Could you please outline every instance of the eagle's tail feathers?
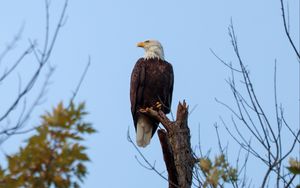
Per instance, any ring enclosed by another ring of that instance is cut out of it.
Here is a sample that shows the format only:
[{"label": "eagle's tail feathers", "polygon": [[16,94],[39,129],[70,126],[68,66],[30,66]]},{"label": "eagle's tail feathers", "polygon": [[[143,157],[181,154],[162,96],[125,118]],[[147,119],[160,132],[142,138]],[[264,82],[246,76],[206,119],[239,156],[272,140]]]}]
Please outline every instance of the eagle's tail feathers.
[{"label": "eagle's tail feathers", "polygon": [[145,123],[144,132],[144,141],[146,147],[150,142],[152,135],[152,127],[153,127],[151,123],[147,123],[146,125]]},{"label": "eagle's tail feathers", "polygon": [[137,122],[137,130],[136,141],[138,146],[141,147],[146,147],[150,142],[152,135],[152,126],[153,128],[151,121],[146,117],[140,117]]},{"label": "eagle's tail feathers", "polygon": [[137,129],[136,138],[136,142],[139,147],[144,147],[144,127],[140,125],[142,124],[138,123],[137,124]]}]

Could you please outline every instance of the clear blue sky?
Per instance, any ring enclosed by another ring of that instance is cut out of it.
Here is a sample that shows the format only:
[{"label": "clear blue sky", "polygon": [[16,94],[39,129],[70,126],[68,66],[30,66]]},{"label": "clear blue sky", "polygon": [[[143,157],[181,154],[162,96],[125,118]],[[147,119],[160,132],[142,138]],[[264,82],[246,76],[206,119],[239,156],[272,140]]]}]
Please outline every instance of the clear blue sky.
[{"label": "clear blue sky", "polygon": [[[70,1],[67,13],[68,19],[60,34],[51,58],[51,64],[57,67],[43,104],[36,109],[28,126],[38,124],[40,115],[62,100],[67,101],[70,97],[86,64],[89,54],[93,60],[87,76],[77,97],[76,101],[86,101],[87,109],[91,114],[87,118],[99,132],[88,138],[86,143],[92,162],[88,164],[89,173],[83,187],[89,188],[100,187],[110,188],[123,187],[134,188],[167,187],[167,182],[152,171],[144,169],[135,159],[136,151],[126,138],[128,127],[134,140],[135,135],[130,112],[129,91],[129,84],[131,71],[137,59],[143,55],[142,49],[136,48],[136,43],[148,39],[158,39],[164,46],[166,59],[173,64],[175,75],[175,83],[172,108],[175,113],[178,101],[185,99],[191,107],[198,106],[190,116],[189,123],[192,133],[192,145],[196,146],[198,142],[198,125],[201,125],[201,140],[204,152],[212,148],[212,156],[218,152],[216,135],[213,127],[214,123],[220,123],[219,115],[230,122],[230,112],[215,101],[215,97],[234,106],[230,89],[225,81],[231,72],[211,54],[209,48],[213,48],[218,55],[228,61],[237,62],[231,47],[227,28],[232,17],[238,39],[241,54],[251,72],[255,88],[263,105],[270,115],[274,115],[273,83],[274,59],[278,61],[278,97],[285,109],[286,118],[295,127],[299,126],[298,115],[298,64],[284,34],[279,0],[262,0],[242,1],[235,0],[221,1],[214,0],[206,1],[191,0],[187,1],[157,0],[147,1],[135,0],[127,1],[119,0],[99,1],[95,0],[83,1]],[[0,3],[0,47],[1,51],[23,24],[25,25],[21,40],[14,54],[17,54],[28,44],[28,39],[37,39],[42,46],[44,29],[44,5],[42,0],[31,0],[23,1],[11,0]],[[157,135],[143,152],[150,162],[155,162],[159,171],[165,170]],[[291,31],[295,40],[299,42],[299,2],[289,0]],[[0,85],[2,109],[19,87],[15,84]],[[15,152],[25,137],[12,137],[0,149],[7,153]],[[229,150],[230,160],[234,161],[237,151],[237,147],[224,129],[220,127],[223,143],[231,143]],[[52,27],[61,9],[60,1],[52,0],[50,12]],[[29,61],[17,71],[25,78],[34,65]],[[255,173],[248,172],[254,180],[260,180],[260,174],[264,172],[263,168]],[[15,55],[8,56],[7,61],[14,60]]]}]

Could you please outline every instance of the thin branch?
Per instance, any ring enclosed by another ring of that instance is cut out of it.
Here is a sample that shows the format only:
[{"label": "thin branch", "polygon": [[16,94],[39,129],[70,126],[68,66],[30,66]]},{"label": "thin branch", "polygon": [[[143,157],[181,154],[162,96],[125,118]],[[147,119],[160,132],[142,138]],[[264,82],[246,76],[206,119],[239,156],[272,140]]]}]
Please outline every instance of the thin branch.
[{"label": "thin branch", "polygon": [[83,72],[76,88],[74,92],[73,93],[73,97],[72,95],[71,101],[74,101],[75,98],[78,93],[79,90],[82,84],[82,83],[84,80],[87,74],[87,72],[90,66],[91,62],[91,58],[89,55],[88,60],[88,61],[85,68]]},{"label": "thin branch", "polygon": [[283,0],[280,0],[281,8],[283,22],[285,33],[289,41],[289,42],[293,49],[295,53],[298,58],[298,62],[300,59],[300,54],[297,49],[290,35],[287,23],[286,22],[285,10],[283,2]]},{"label": "thin branch", "polygon": [[[65,2],[55,29],[54,34],[51,38],[50,35],[49,11],[49,1],[45,0],[46,18],[45,40],[44,44],[44,48],[41,50],[37,49],[35,40],[33,43],[30,39],[29,41],[30,47],[26,49],[19,59],[0,77],[0,82],[15,70],[19,64],[23,61],[24,57],[33,52],[34,56],[35,56],[38,63],[38,66],[29,79],[24,88],[20,88],[20,90],[16,97],[4,113],[0,115],[0,122],[8,118],[9,114],[16,109],[19,104],[22,100],[25,100],[25,96],[27,96],[36,84],[39,77],[41,73],[45,66],[49,61],[50,56],[55,44],[58,35],[60,30],[63,25],[63,22],[65,18],[65,15],[68,3],[68,0],[65,0]],[[16,133],[18,128],[22,127],[26,121],[34,107],[38,104],[39,100],[37,99],[29,110],[24,118],[22,118],[23,112],[21,114],[17,123],[14,127],[7,128],[6,133],[4,129],[1,133],[10,135],[12,133]],[[41,93],[43,93],[46,86],[44,85],[41,90]],[[44,53],[39,54],[39,51],[41,51]]]},{"label": "thin branch", "polygon": [[6,137],[2,139],[1,138],[0,144],[4,142],[6,140],[12,135],[21,134],[27,133],[35,129],[35,127],[23,131],[19,131],[20,128],[24,127],[25,124],[29,119],[31,115],[34,110],[39,104],[43,96],[45,96],[46,90],[50,83],[50,79],[53,74],[55,69],[52,67],[50,67],[49,71],[46,75],[46,77],[43,84],[42,83],[42,87],[39,92],[39,93],[34,101],[30,107],[25,114],[25,108],[26,104],[24,104],[24,107],[21,114],[20,115],[17,123],[13,127],[7,128],[0,132],[0,135],[4,134]]},{"label": "thin branch", "polygon": [[32,43],[23,53],[13,65],[7,70],[6,70],[0,78],[0,83],[10,74],[15,70],[18,65],[22,62],[25,57],[31,53],[34,47],[34,46]]},{"label": "thin branch", "polygon": [[15,47],[17,43],[20,39],[24,29],[25,25],[26,24],[22,24],[22,25],[18,32],[14,37],[12,41],[8,44],[7,45],[4,51],[2,51],[2,53],[0,55],[0,66],[2,62],[6,55]]},{"label": "thin branch", "polygon": [[234,69],[231,63],[227,63],[222,59],[210,48],[211,53],[222,63],[227,67],[234,71],[241,73],[242,73],[242,71],[235,68]]},{"label": "thin branch", "polygon": [[143,154],[138,147],[133,141],[131,138],[129,131],[129,127],[127,133],[127,139],[134,147],[140,156],[144,161],[147,165],[148,166],[142,165],[142,166],[147,168],[145,169],[151,170],[155,172],[157,174],[162,178],[171,184],[175,187],[180,188],[177,185],[169,181],[168,180],[165,176],[161,175],[163,174],[161,173],[155,168],[156,167],[152,165]]},{"label": "thin branch", "polygon": [[291,185],[296,176],[295,174],[294,174],[291,179],[290,179],[285,187],[285,188],[289,188]]}]

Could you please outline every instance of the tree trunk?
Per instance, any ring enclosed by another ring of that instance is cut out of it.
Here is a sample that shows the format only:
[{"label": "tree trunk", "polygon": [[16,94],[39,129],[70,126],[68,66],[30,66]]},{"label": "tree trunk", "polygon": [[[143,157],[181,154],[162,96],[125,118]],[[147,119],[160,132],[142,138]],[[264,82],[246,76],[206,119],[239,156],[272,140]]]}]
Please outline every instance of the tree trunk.
[{"label": "tree trunk", "polygon": [[169,188],[179,187],[180,188],[190,188],[192,183],[192,179],[193,167],[195,162],[195,158],[193,156],[190,141],[190,131],[188,125],[188,107],[184,101],[178,104],[176,121],[170,121],[166,115],[161,111],[156,111],[152,109],[147,109],[145,113],[159,120],[166,130],[159,130],[158,132],[166,166],[167,167],[169,184]]}]

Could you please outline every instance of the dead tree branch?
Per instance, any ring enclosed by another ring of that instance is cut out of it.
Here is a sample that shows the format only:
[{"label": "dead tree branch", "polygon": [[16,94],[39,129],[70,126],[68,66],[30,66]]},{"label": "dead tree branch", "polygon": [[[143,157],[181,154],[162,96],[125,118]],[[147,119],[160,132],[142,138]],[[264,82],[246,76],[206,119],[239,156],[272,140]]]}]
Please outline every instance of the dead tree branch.
[{"label": "dead tree branch", "polygon": [[[176,178],[180,188],[190,188],[192,184],[193,172],[193,168],[196,161],[193,155],[190,142],[190,131],[188,125],[188,107],[185,101],[178,104],[177,112],[176,121],[170,121],[166,115],[161,111],[156,111],[150,108],[146,109],[144,113],[160,121],[166,130],[167,140],[163,135],[163,138],[161,139],[163,151],[166,158],[167,162],[165,162],[167,169],[177,169],[174,171],[170,171],[169,178]],[[160,133],[161,137],[164,133]],[[171,161],[174,160],[174,163]]]},{"label": "dead tree branch", "polygon": [[[275,59],[274,74],[274,95],[275,121],[272,121],[265,111],[260,100],[259,99],[255,90],[248,70],[245,65],[240,53],[234,28],[232,22],[231,23],[228,29],[232,47],[236,57],[239,68],[237,69],[227,65],[225,65],[231,69],[231,77],[227,82],[229,85],[233,95],[236,106],[236,109],[224,103],[217,100],[217,101],[231,111],[233,116],[231,119],[234,129],[230,129],[221,117],[221,120],[229,135],[247,152],[257,159],[262,161],[266,166],[266,171],[264,174],[260,187],[269,187],[270,179],[275,178],[276,180],[274,184],[275,187],[286,187],[291,184],[289,177],[284,170],[284,162],[287,158],[295,149],[300,136],[300,130],[293,130],[285,122],[282,107],[278,105],[277,94],[277,72],[276,61]],[[291,134],[291,140],[289,145],[282,145],[282,136],[287,130],[283,129],[284,125],[287,126]],[[283,11],[284,25],[289,39],[293,47],[293,43],[289,35],[285,21],[284,9]],[[225,61],[220,58],[213,53],[223,65]],[[252,146],[252,139],[258,144]],[[259,152],[258,147],[259,147],[263,150]],[[242,80],[239,82],[235,81],[238,79]],[[245,133],[244,128],[249,132]],[[243,124],[244,129],[241,128]]]},{"label": "dead tree branch", "polygon": [[167,179],[163,174],[163,173],[158,171],[155,165],[155,163],[153,164],[152,165],[143,154],[136,144],[134,142],[131,137],[129,133],[129,131],[128,129],[127,136],[127,140],[132,144],[139,154],[145,163],[146,164],[141,163],[138,159],[136,155],[135,157],[140,165],[148,170],[154,171],[157,174],[162,178],[167,181],[168,181],[170,186],[172,186],[176,188],[178,188],[180,187],[176,184]]},{"label": "dead tree branch", "polygon": [[[66,12],[68,4],[68,0],[65,0],[57,22],[57,24],[54,28],[53,34],[51,36],[50,30],[51,30],[49,21],[50,17],[49,9],[49,0],[45,0],[45,10],[46,14],[45,19],[46,24],[45,28],[45,32],[44,45],[40,50],[38,47],[36,41],[29,41],[29,45],[19,57],[16,61],[11,64],[0,76],[0,83],[4,83],[7,77],[17,71],[18,66],[24,61],[26,57],[32,56],[37,62],[37,64],[32,74],[27,82],[24,87],[20,87],[15,98],[7,108],[0,115],[0,129],[1,127],[0,136],[6,137],[21,131],[19,130],[24,124],[35,107],[38,105],[48,83],[49,78],[51,74],[47,77],[45,79],[44,85],[41,86],[40,94],[39,94],[37,99],[33,102],[29,109],[25,108],[27,103],[25,98],[30,94],[33,88],[35,88],[40,77],[47,64],[48,64],[59,33],[66,19]],[[11,51],[18,41],[19,41],[23,26],[19,33],[15,36],[13,40],[7,47],[0,55],[0,62],[3,66],[3,61],[6,54]],[[17,121],[14,125],[4,123],[15,110],[20,108],[19,106],[23,101],[23,106],[21,112]],[[53,69],[50,65],[49,72],[53,73]]]},{"label": "dead tree branch", "polygon": [[297,50],[296,45],[295,45],[293,40],[290,35],[289,28],[289,24],[288,24],[286,19],[285,10],[283,2],[283,0],[280,0],[281,6],[282,16],[283,22],[285,33],[289,41],[289,42],[293,49],[295,53],[298,58],[299,64],[300,62],[300,52]]},{"label": "dead tree branch", "polygon": [[177,177],[178,177],[177,171],[175,167],[175,164],[171,147],[168,138],[167,133],[164,129],[160,129],[157,131],[160,142],[162,149],[163,154],[168,174],[168,181],[173,183],[169,183],[169,188],[174,188],[179,187],[174,185],[178,185],[178,183]]}]

